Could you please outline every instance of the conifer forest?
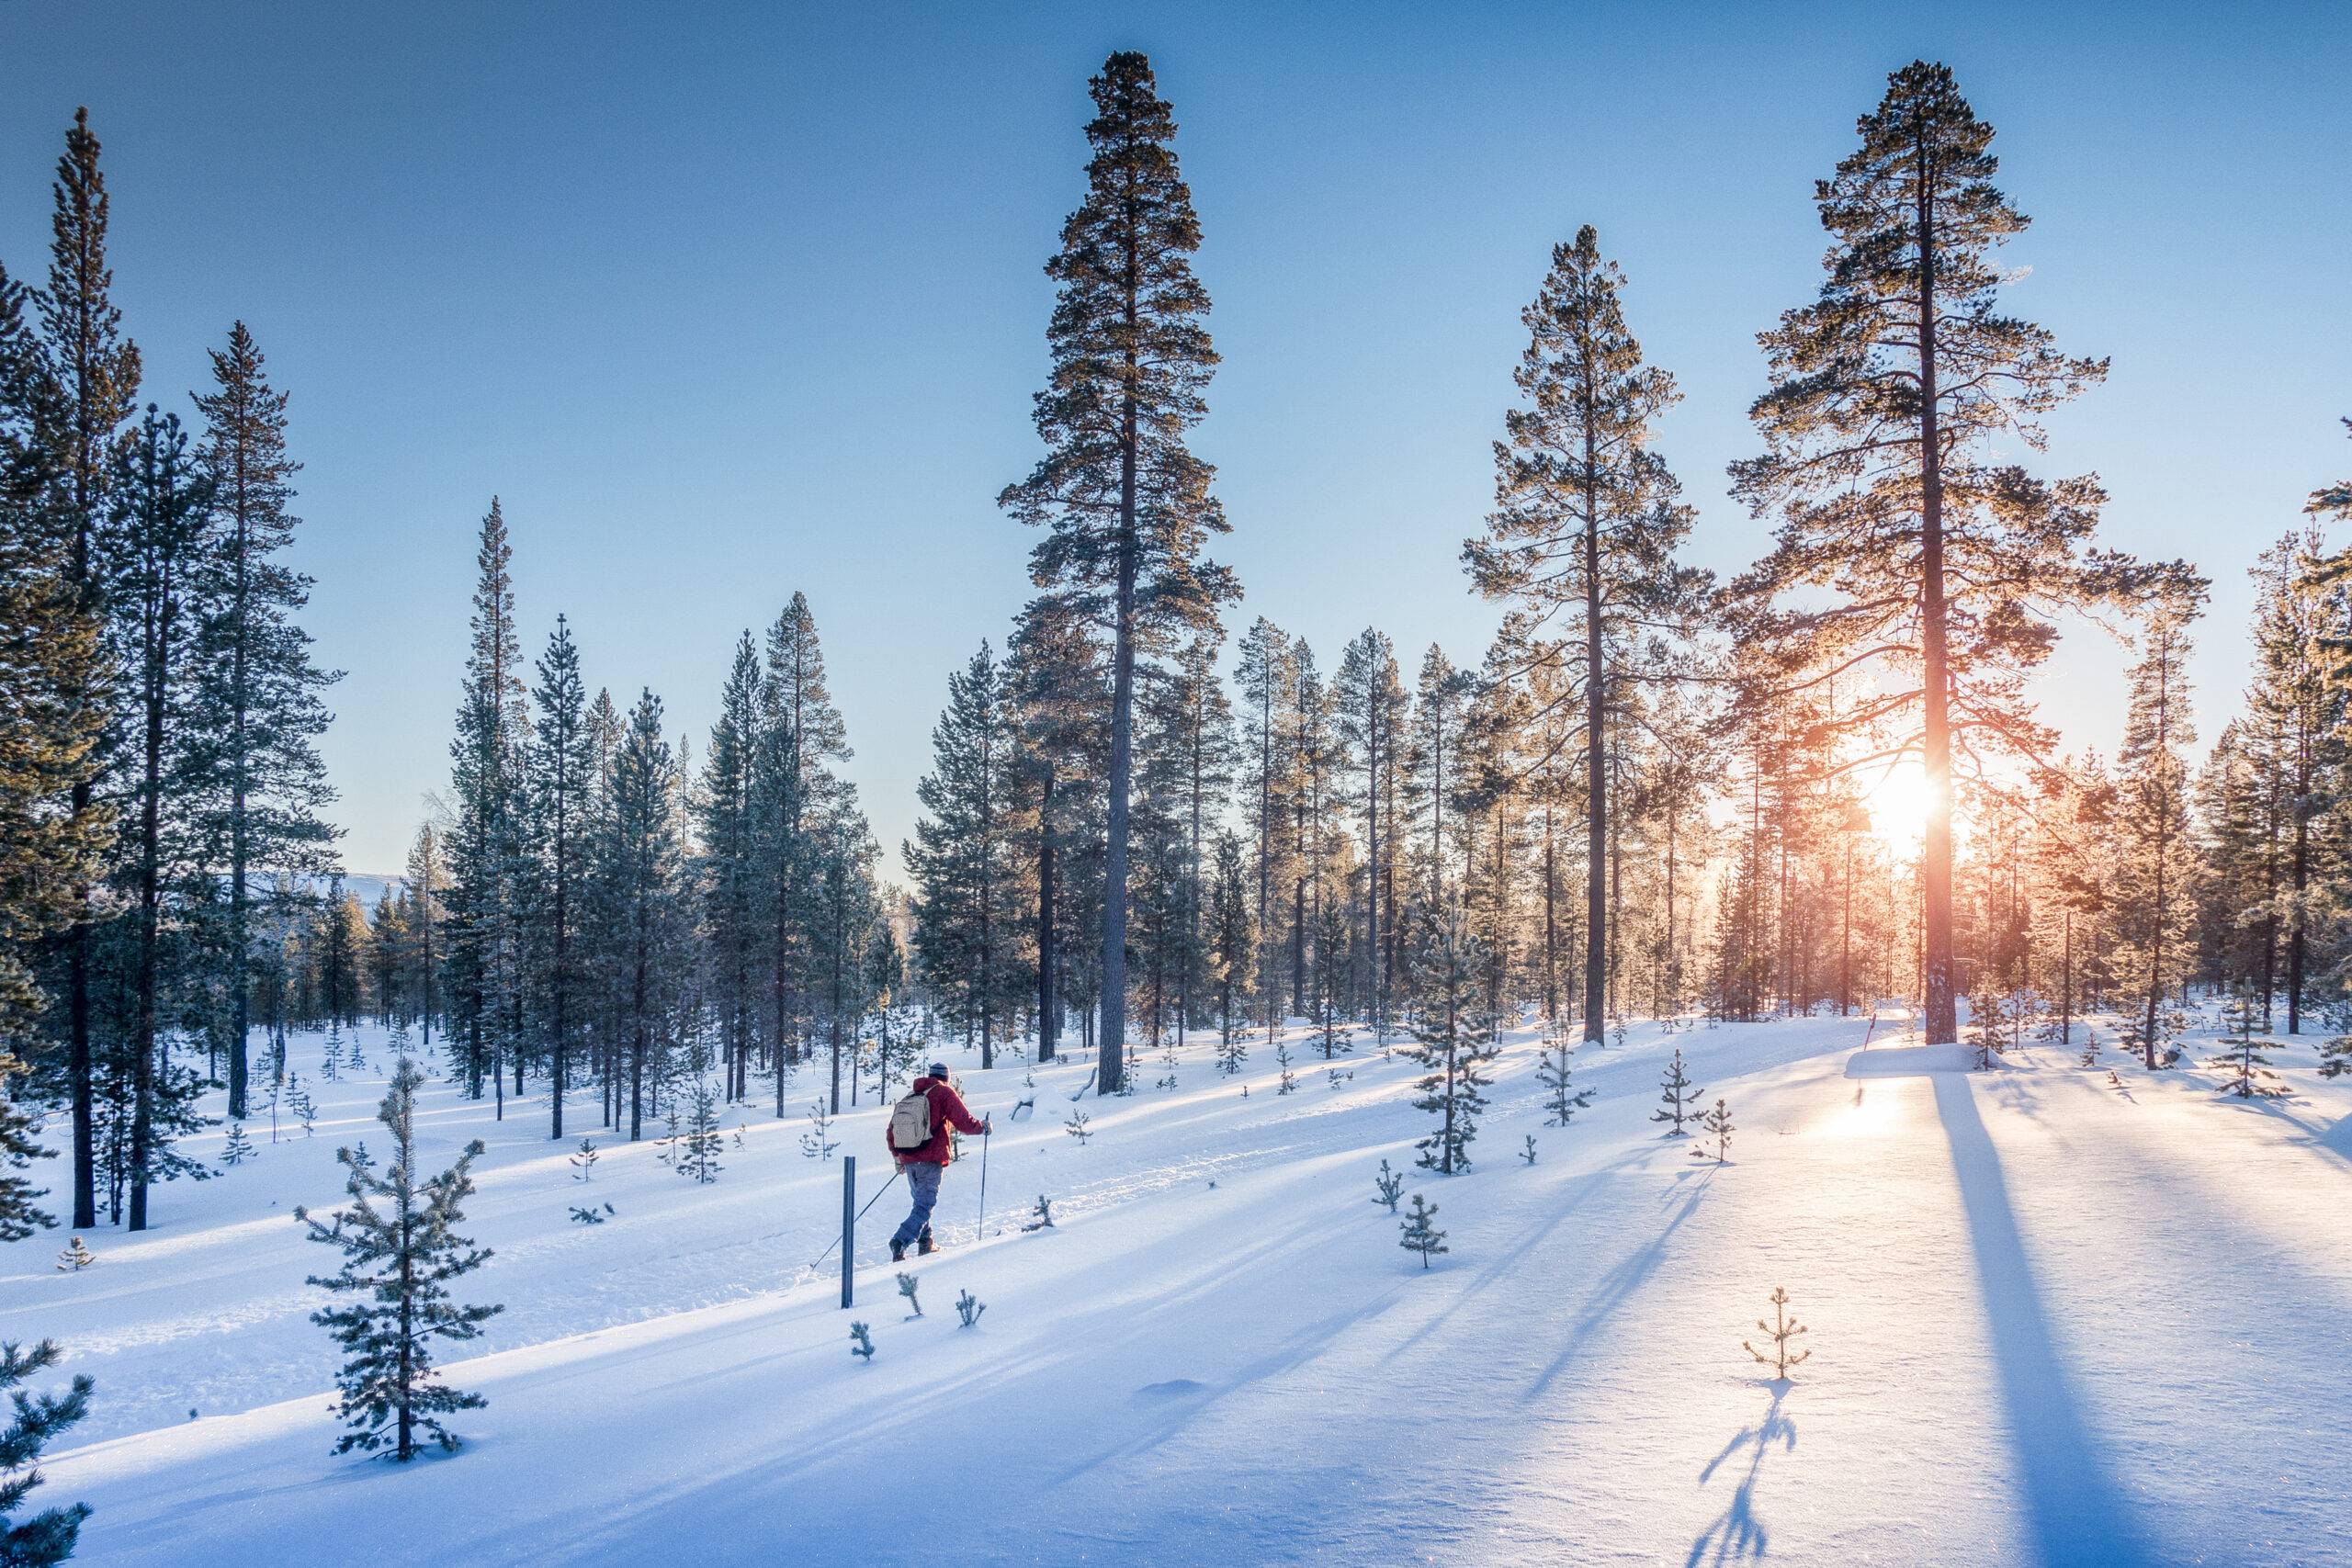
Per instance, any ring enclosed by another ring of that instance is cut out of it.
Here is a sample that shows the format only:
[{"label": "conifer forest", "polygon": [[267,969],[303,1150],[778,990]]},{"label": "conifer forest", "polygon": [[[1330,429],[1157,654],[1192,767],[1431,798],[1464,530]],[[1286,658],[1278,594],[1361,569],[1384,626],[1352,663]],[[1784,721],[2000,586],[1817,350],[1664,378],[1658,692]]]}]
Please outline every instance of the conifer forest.
[{"label": "conifer forest", "polygon": [[403,17],[37,4],[0,20],[20,54],[0,135],[0,1564],[830,1562],[2352,1564],[2352,433],[2347,17],[2324,6],[2221,21],[1827,8],[1812,44],[1725,7],[873,14],[422,8]]}]

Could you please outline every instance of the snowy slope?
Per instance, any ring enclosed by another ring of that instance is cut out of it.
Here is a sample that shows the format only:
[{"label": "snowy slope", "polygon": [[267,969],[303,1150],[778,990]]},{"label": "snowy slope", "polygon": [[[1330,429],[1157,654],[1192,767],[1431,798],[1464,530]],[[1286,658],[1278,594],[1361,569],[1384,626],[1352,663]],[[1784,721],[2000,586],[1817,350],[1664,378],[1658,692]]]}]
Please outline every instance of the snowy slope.
[{"label": "snowy slope", "polygon": [[[1379,1159],[1411,1168],[1410,1065],[1360,1046],[1336,1089],[1297,1040],[1299,1090],[1281,1097],[1263,1045],[1234,1081],[1189,1046],[1174,1089],[1095,1102],[1085,1147],[1061,1130],[1084,1065],[1036,1072],[1037,1115],[993,1140],[987,1236],[978,1235],[978,1160],[950,1172],[920,1322],[906,1322],[880,1243],[901,1207],[887,1196],[862,1229],[859,1309],[839,1311],[835,1266],[810,1269],[839,1219],[840,1165],[802,1156],[802,1123],[745,1106],[718,1184],[702,1188],[589,1125],[605,1156],[583,1187],[530,1100],[501,1123],[435,1084],[427,1157],[487,1139],[469,1231],[498,1252],[469,1297],[508,1305],[451,1377],[492,1402],[461,1419],[465,1452],[408,1467],[329,1457],[332,1356],[301,1278],[332,1263],[288,1215],[337,1196],[333,1143],[366,1134],[383,1074],[336,1087],[317,1131],[203,1185],[158,1194],[159,1231],[90,1237],[101,1264],[77,1276],[50,1269],[62,1236],[0,1248],[0,1306],[11,1337],[55,1335],[100,1392],[41,1495],[93,1503],[84,1555],[98,1562],[2352,1562],[2340,1526],[2352,1513],[2352,1095],[2289,1053],[2289,1104],[2220,1103],[2202,1074],[2085,1071],[2053,1047],[1975,1076],[1870,1052],[1860,1020],[1814,1019],[1666,1033],[1654,1025],[1578,1058],[1598,1102],[1566,1131],[1542,1127],[1530,1042],[1508,1054],[1470,1175],[1413,1174],[1453,1248],[1424,1273],[1371,1196]],[[1647,1120],[1672,1045],[1739,1122],[1728,1167],[1701,1166]],[[1772,1385],[1740,1348],[1773,1284],[1787,1284],[1814,1354],[1792,1385]],[[872,1109],[835,1122],[871,1193],[886,1173]],[[968,1098],[1001,1116],[1024,1090],[1020,1066],[966,1074]],[[1013,1229],[1040,1190],[1053,1196],[1057,1230]],[[978,1328],[959,1329],[951,1303],[967,1288],[988,1304]],[[875,1363],[848,1355],[849,1319],[873,1324]],[[587,1196],[618,1212],[594,1229],[565,1217]]]}]

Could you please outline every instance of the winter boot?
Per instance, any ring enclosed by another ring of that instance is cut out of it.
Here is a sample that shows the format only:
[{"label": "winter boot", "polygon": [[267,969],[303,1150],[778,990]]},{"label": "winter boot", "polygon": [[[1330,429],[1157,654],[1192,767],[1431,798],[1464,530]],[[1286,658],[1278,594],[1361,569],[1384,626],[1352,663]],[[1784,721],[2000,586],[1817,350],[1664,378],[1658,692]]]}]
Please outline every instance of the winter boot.
[{"label": "winter boot", "polygon": [[927,1256],[937,1250],[933,1235],[926,1228],[920,1235],[917,1248],[919,1256]]},{"label": "winter boot", "polygon": [[893,1239],[889,1244],[892,1261],[895,1263],[904,1261],[906,1250],[906,1243]]}]

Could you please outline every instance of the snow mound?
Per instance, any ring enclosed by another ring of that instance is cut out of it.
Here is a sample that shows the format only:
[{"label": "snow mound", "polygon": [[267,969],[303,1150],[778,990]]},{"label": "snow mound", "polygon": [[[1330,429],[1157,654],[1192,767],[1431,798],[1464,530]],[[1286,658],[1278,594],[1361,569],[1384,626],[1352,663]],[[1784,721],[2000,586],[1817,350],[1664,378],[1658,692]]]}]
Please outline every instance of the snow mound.
[{"label": "snow mound", "polygon": [[1849,1078],[1905,1077],[1944,1072],[1967,1072],[1974,1068],[1975,1048],[1958,1044],[1924,1044],[1857,1051],[1848,1061],[1844,1076]]}]

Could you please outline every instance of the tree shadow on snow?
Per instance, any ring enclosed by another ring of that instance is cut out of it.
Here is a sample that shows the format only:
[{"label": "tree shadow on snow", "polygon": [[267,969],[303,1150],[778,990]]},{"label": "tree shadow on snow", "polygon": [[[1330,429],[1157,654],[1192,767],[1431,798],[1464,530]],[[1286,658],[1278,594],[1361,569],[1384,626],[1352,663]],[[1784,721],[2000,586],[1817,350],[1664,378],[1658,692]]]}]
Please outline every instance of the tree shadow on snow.
[{"label": "tree shadow on snow", "polygon": [[2106,1470],[2075,1399],[2028,1261],[1996,1149],[1978,1112],[1968,1076],[1940,1072],[1932,1076],[1938,1109],[1947,1134],[1974,1250],[2003,1405],[2015,1450],[2015,1471],[2026,1501],[2026,1528],[2040,1562],[2050,1565],[2098,1564],[2115,1568],[2156,1562]]},{"label": "tree shadow on snow", "polygon": [[1741,1429],[1700,1472],[1702,1486],[1712,1480],[1716,1471],[1743,1448],[1751,1450],[1747,1465],[1723,1513],[1696,1539],[1685,1561],[1687,1568],[1698,1568],[1702,1563],[1718,1565],[1746,1558],[1762,1559],[1768,1548],[1770,1535],[1754,1511],[1754,1497],[1766,1457],[1777,1446],[1782,1452],[1792,1451],[1798,1438],[1793,1422],[1782,1412],[1782,1403],[1792,1384],[1784,1379],[1766,1380],[1770,1400],[1759,1422]]},{"label": "tree shadow on snow", "polygon": [[1705,1171],[1682,1171],[1678,1177],[1679,1190],[1669,1189],[1665,1201],[1680,1201],[1649,1242],[1614,1265],[1598,1282],[1570,1330],[1563,1348],[1521,1397],[1524,1404],[1535,1403],[1575,1359],[1591,1336],[1662,1264],[1673,1233],[1690,1217],[1706,1194],[1713,1168]]}]

